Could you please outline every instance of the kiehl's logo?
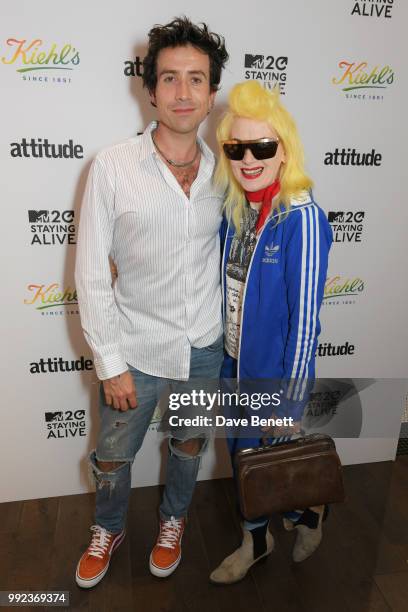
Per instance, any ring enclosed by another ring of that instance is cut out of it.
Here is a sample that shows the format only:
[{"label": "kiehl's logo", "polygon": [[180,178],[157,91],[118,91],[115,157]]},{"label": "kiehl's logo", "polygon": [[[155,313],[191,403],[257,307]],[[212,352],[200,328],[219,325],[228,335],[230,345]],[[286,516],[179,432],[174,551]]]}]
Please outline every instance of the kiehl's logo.
[{"label": "kiehl's logo", "polygon": [[27,286],[30,297],[23,300],[25,305],[33,305],[37,310],[41,310],[58,307],[67,306],[78,304],[77,294],[75,289],[70,287],[61,290],[59,283],[53,283],[48,285],[42,284],[31,284]]},{"label": "kiehl's logo", "polygon": [[343,60],[338,63],[338,74],[332,78],[332,84],[341,87],[342,91],[347,92],[352,90],[365,89],[387,89],[394,81],[395,76],[393,69],[388,65],[383,66],[377,65],[370,67],[367,61],[353,62]]},{"label": "kiehl's logo", "polygon": [[66,44],[60,47],[55,43],[48,45],[41,39],[35,39],[31,40],[27,39],[8,38],[5,44],[9,47],[8,54],[1,57],[1,62],[6,65],[14,65],[17,72],[22,73],[33,71],[54,70],[73,70],[80,62],[79,52],[75,47],[70,44]]},{"label": "kiehl's logo", "polygon": [[364,280],[359,277],[344,278],[339,275],[327,277],[324,290],[323,305],[329,306],[344,305],[355,305],[357,299],[364,291]]}]

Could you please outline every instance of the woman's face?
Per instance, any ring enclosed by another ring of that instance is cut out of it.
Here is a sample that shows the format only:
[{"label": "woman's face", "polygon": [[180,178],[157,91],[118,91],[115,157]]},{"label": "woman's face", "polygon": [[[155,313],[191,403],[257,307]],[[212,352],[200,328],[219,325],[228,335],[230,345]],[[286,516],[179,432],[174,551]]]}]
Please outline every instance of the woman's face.
[{"label": "woman's face", "polygon": [[[235,177],[245,191],[251,192],[260,190],[265,188],[272,184],[279,175],[281,165],[285,160],[285,154],[282,143],[280,141],[274,157],[262,160],[257,160],[249,149],[246,149],[243,159],[239,161],[230,160],[232,171]],[[279,139],[276,131],[265,122],[242,117],[238,117],[232,122],[230,139],[238,139],[242,141],[263,138],[268,138]]]}]

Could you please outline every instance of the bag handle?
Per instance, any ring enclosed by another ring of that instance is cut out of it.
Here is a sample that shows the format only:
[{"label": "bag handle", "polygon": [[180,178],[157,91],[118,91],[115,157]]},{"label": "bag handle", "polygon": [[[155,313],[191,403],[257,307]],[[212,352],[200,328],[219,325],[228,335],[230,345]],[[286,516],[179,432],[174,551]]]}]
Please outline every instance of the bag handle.
[{"label": "bag handle", "polygon": [[268,443],[267,440],[271,438],[265,436],[261,438],[262,444],[262,448],[268,449],[277,446],[281,446],[296,443],[301,444],[307,442],[312,442],[325,439],[331,439],[331,437],[326,434],[314,433],[316,434],[311,434],[302,436],[294,439],[292,437],[288,440],[278,443]]}]

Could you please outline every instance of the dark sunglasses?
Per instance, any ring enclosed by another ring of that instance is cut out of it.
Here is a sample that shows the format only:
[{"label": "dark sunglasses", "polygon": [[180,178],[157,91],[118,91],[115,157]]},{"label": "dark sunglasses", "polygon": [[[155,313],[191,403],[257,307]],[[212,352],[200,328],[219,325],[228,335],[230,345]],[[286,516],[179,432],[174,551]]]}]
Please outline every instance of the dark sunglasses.
[{"label": "dark sunglasses", "polygon": [[256,160],[261,160],[273,158],[276,154],[279,143],[279,139],[263,138],[254,140],[248,140],[242,141],[238,139],[233,139],[222,142],[223,149],[226,156],[229,160],[239,161],[243,159],[246,150],[249,149]]}]

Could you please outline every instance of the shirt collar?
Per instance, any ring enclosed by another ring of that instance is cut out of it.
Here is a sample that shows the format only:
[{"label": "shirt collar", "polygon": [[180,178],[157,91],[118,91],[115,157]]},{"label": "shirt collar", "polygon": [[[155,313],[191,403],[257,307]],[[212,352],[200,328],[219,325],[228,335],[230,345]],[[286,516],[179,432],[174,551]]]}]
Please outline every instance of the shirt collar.
[{"label": "shirt collar", "polygon": [[[157,152],[154,146],[151,134],[156,129],[158,122],[153,120],[146,128],[144,132],[140,135],[141,140],[141,144],[139,156],[140,162],[154,155],[157,155]],[[206,162],[213,167],[215,162],[214,154],[202,138],[198,135],[197,140],[199,145],[203,156]]]}]

